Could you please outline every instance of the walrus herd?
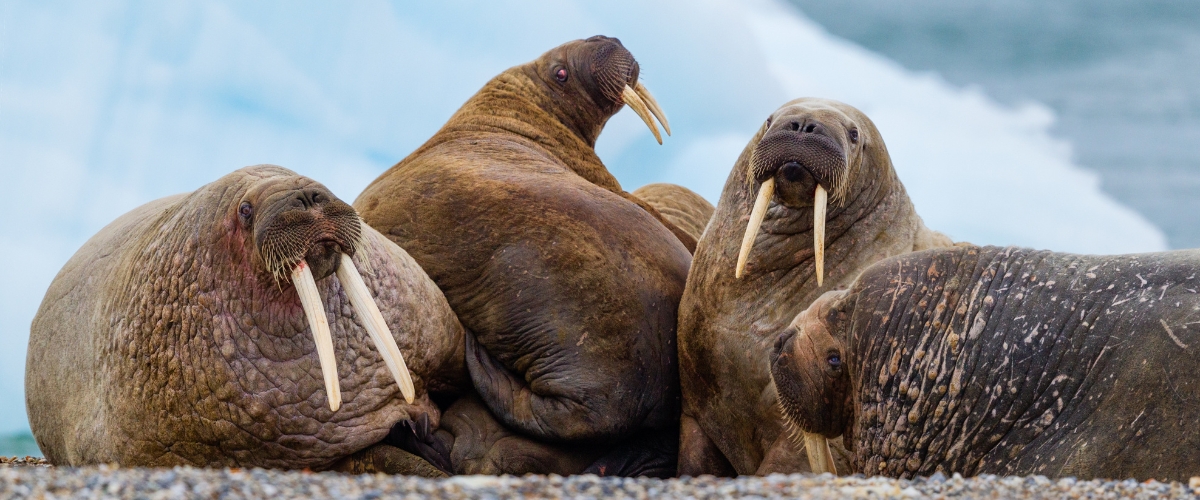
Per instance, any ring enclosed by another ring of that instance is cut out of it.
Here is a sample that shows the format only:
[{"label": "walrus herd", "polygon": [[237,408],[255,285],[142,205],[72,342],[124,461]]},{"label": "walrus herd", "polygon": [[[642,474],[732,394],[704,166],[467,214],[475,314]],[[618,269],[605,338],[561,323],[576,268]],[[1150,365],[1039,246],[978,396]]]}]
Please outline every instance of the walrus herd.
[{"label": "walrus herd", "polygon": [[1181,480],[1200,473],[1200,333],[1200,251],[1118,256],[1090,256],[962,244],[924,226],[897,175],[881,134],[866,115],[844,102],[811,98],[792,100],[770,114],[733,165],[716,207],[683,186],[655,183],[627,193],[593,149],[608,119],[628,105],[661,143],[672,131],[662,108],[640,79],[640,64],[618,39],[598,36],[563,44],[488,81],[427,142],[376,179],[349,205],[319,183],[274,165],[247,166],[188,193],[152,201],[109,224],[80,248],[51,283],[30,329],[25,398],[32,431],[47,460],[62,465],[261,467],[425,475],[550,473],[664,477],[814,472],[912,477],[943,472]]}]

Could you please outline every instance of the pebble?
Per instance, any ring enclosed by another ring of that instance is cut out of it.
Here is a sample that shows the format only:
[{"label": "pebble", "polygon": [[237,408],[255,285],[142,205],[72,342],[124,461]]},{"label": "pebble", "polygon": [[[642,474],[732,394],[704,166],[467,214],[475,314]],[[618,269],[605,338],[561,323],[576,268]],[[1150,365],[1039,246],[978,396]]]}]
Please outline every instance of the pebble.
[{"label": "pebble", "polygon": [[1079,480],[1068,478],[978,476],[969,479],[956,474],[948,478],[940,473],[930,478],[899,480],[877,477],[817,475],[776,475],[730,479],[707,476],[667,479],[598,477],[593,475],[569,476],[459,476],[441,480],[378,474],[355,475],[255,469],[211,469],[180,467],[169,469],[123,468],[108,466],[76,468],[50,466],[43,460],[28,457],[21,459],[0,457],[0,498],[131,498],[164,499],[218,498],[341,498],[356,499],[395,498],[493,499],[506,498],[559,499],[621,498],[626,499],[687,498],[696,499],[741,498],[894,498],[899,499],[922,498],[1194,498],[1200,478],[1192,478],[1187,485],[1178,482]]}]

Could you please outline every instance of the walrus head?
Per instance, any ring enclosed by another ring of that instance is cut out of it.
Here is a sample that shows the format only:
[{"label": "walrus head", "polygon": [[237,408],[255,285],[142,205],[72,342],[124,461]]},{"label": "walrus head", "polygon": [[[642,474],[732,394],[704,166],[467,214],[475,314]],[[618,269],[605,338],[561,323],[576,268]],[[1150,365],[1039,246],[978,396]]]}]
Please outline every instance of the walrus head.
[{"label": "walrus head", "polygon": [[805,432],[832,438],[842,435],[846,427],[846,412],[849,407],[850,383],[844,343],[832,335],[823,315],[839,314],[829,306],[835,299],[845,295],[845,291],[831,291],[824,295],[808,309],[797,316],[793,322],[778,335],[770,354],[771,375],[779,394],[779,405],[788,420]]},{"label": "walrus head", "polygon": [[356,211],[320,184],[305,177],[291,175],[263,178],[249,187],[232,210],[250,255],[250,263],[258,274],[280,286],[290,281],[296,290],[316,344],[330,408],[335,411],[340,407],[341,397],[329,325],[316,283],[335,272],[353,307],[399,386],[407,402],[412,403],[415,391],[405,363],[378,308],[351,259],[360,241],[362,223]]},{"label": "walrus head", "polygon": [[[830,318],[836,319],[840,313],[833,305],[846,295],[846,291],[831,291],[823,295],[809,308],[797,316],[793,322],[778,335],[769,356],[770,373],[778,394],[778,405],[786,420],[794,428],[793,439],[802,435],[813,473],[836,472],[826,438],[832,439],[845,434],[849,426],[852,408],[850,372],[844,343],[830,332]],[[846,440],[848,446],[852,446],[852,441]]]},{"label": "walrus head", "polygon": [[667,118],[653,96],[639,80],[640,67],[632,54],[615,38],[598,35],[584,40],[575,40],[554,48],[529,65],[534,77],[551,90],[556,102],[588,102],[593,106],[554,106],[554,110],[569,113],[574,116],[563,116],[564,122],[572,124],[586,137],[594,141],[607,120],[624,105],[629,105],[649,127],[658,142],[662,144],[662,138],[654,122],[656,117],[667,133],[671,133]]},{"label": "walrus head", "polygon": [[812,207],[814,214],[813,227],[816,277],[820,286],[823,282],[826,216],[830,205],[836,207],[844,203],[851,188],[853,174],[861,168],[870,145],[883,146],[872,122],[854,108],[835,101],[816,99],[799,99],[779,109],[766,120],[758,142],[752,153],[747,180],[758,185],[758,193],[739,253],[736,276],[741,277],[758,231],[773,197],[789,208]]}]

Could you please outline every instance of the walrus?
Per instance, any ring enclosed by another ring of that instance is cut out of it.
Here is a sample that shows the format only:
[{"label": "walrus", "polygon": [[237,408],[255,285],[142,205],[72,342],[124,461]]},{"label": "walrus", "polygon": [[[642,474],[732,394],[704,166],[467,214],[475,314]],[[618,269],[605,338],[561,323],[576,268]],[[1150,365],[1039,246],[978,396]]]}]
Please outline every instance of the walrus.
[{"label": "walrus", "polygon": [[595,154],[594,144],[607,119],[628,103],[655,131],[653,119],[668,125],[658,105],[639,80],[639,65],[617,39],[599,36],[559,45],[532,62],[504,70],[467,101],[431,139],[370,184],[353,204],[365,221],[405,249],[437,283],[466,328],[466,361],[476,392],[502,425],[524,436],[551,443],[610,442],[649,428],[673,432],[678,421],[679,399],[675,339],[676,314],[690,262],[689,235],[662,217],[650,204],[624,191]]},{"label": "walrus", "polygon": [[865,270],[848,289],[824,294],[779,335],[771,356],[771,369],[785,413],[798,428],[829,437],[842,436],[856,472],[909,478],[941,473],[1067,476],[1090,478],[1185,480],[1200,471],[1200,435],[1194,431],[1200,416],[1200,292],[1200,250],[1114,256],[1078,255],[1020,248],[966,246],[908,254],[885,260]]},{"label": "walrus", "polygon": [[262,165],[240,169],[192,192],[152,201],[118,218],[82,245],[53,280],[31,326],[26,375],[26,400],[31,429],[47,460],[60,465],[115,463],[127,466],[218,466],[325,469],[381,441],[395,424],[416,418],[437,420],[440,411],[429,399],[429,391],[460,392],[467,386],[462,327],[437,287],[402,249],[360,221],[355,211],[320,184],[281,167]]},{"label": "walrus", "polygon": [[950,244],[949,238],[925,227],[896,175],[882,137],[870,119],[852,106],[832,100],[804,98],[788,102],[771,114],[740,155],[729,176],[711,221],[698,243],[679,311],[679,354],[683,400],[679,464],[679,475],[761,474],[810,470],[802,450],[783,431],[784,420],[777,407],[775,390],[768,371],[768,357],[775,334],[824,291],[849,284],[861,269],[885,257]]},{"label": "walrus", "polygon": [[414,452],[414,457],[425,458],[442,472],[449,475],[483,475],[555,474],[559,475],[590,474],[601,476],[639,476],[669,478],[676,474],[677,435],[653,430],[645,431],[623,441],[613,442],[549,442],[532,438],[507,427],[495,418],[476,394],[467,394],[454,402],[442,412],[440,428],[406,422],[404,426],[395,428],[385,443]]},{"label": "walrus", "polygon": [[699,240],[714,212],[715,208],[708,201],[698,194],[685,187],[669,183],[651,183],[636,189],[632,194],[655,208],[664,218],[695,240]]}]

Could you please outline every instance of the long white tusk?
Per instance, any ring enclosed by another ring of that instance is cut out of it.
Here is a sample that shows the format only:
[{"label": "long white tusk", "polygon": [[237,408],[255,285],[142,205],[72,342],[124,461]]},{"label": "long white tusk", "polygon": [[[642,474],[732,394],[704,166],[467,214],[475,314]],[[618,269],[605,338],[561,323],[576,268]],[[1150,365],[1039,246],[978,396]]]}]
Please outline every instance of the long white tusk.
[{"label": "long white tusk", "polygon": [[633,88],[627,85],[622,92],[623,99],[627,105],[637,113],[652,131],[658,143],[662,145],[662,138],[645,103]]},{"label": "long white tusk", "polygon": [[827,192],[819,183],[816,187],[814,198],[814,253],[816,273],[818,286],[823,285],[823,277],[825,249],[825,229],[827,209]]},{"label": "long white tusk", "polygon": [[775,188],[775,181],[773,177],[764,181],[761,186],[751,213],[748,225],[743,239],[738,258],[735,276],[740,279],[743,275],[747,260],[762,222],[764,218]]},{"label": "long white tusk", "polygon": [[634,89],[646,104],[651,112],[658,120],[662,125],[667,135],[671,136],[671,130],[668,122],[662,109],[648,89],[639,81],[635,84]]},{"label": "long white tusk", "polygon": [[305,261],[301,260],[292,271],[292,280],[299,297],[313,336],[324,380],[328,402],[332,411],[337,411],[341,403],[340,387],[329,326],[317,287],[310,268]]},{"label": "long white tusk", "polygon": [[803,432],[804,442],[811,470],[813,474],[820,474],[826,472],[837,475],[836,467],[833,460],[831,451],[826,438],[818,434]]},{"label": "long white tusk", "polygon": [[415,396],[415,389],[404,359],[384,319],[349,255],[342,254],[337,276],[352,305],[389,370],[396,381],[406,402],[412,403]]}]

